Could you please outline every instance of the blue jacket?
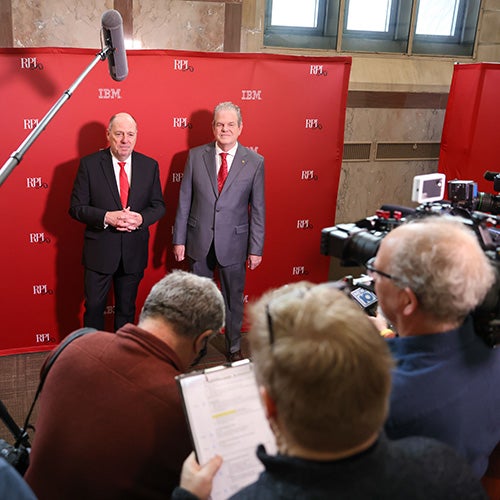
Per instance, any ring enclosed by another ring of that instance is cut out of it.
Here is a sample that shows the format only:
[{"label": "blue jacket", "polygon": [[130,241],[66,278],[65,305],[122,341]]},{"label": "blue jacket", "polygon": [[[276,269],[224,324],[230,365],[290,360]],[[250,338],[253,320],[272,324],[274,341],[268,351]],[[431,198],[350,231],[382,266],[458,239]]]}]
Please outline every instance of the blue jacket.
[{"label": "blue jacket", "polygon": [[481,477],[486,471],[489,456],[500,440],[500,350],[487,347],[483,340],[475,334],[471,317],[460,328],[443,333],[387,339],[397,364],[393,372],[393,383],[389,415],[385,428],[388,436],[393,439],[409,436],[427,436],[443,441],[457,450],[471,465],[477,476]]}]

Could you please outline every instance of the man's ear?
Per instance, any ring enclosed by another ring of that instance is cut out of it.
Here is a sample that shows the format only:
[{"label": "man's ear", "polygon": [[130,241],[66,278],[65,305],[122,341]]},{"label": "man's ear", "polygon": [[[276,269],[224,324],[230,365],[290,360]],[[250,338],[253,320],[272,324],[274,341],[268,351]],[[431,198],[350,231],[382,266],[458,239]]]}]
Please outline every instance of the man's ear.
[{"label": "man's ear", "polygon": [[259,386],[259,390],[261,398],[262,399],[267,419],[276,419],[277,412],[275,403],[264,386]]},{"label": "man's ear", "polygon": [[206,345],[207,339],[213,332],[212,330],[207,330],[198,335],[198,336],[195,340],[193,346],[194,351],[196,354],[200,352]]},{"label": "man's ear", "polygon": [[413,290],[408,287],[403,288],[404,299],[403,314],[406,316],[410,316],[417,310],[418,306],[418,300],[416,295]]}]

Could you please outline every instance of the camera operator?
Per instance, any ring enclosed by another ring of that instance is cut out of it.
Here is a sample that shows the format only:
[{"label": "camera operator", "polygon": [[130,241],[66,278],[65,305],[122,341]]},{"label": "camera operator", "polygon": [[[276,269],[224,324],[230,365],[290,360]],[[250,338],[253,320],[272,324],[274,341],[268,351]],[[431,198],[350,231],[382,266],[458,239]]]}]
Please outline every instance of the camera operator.
[{"label": "camera operator", "polygon": [[41,392],[30,463],[25,478],[39,500],[69,499],[74,500],[119,500],[168,498],[178,482],[183,460],[190,453],[190,438],[175,377],[188,370],[212,334],[220,330],[224,322],[224,303],[220,291],[212,280],[179,270],[174,270],[153,286],[145,301],[137,325],[127,323],[115,333],[100,331],[88,333],[70,343],[60,355],[50,369]]},{"label": "camera operator", "polygon": [[[500,439],[500,350],[489,348],[476,333],[469,313],[483,300],[495,281],[495,271],[490,261],[483,251],[475,234],[459,221],[450,216],[432,216],[402,225],[390,232],[382,241],[373,264],[367,264],[369,274],[373,277],[376,295],[383,315],[398,335],[387,340],[398,366],[394,369],[389,415],[385,428],[389,437],[394,438],[416,435],[436,438],[452,446],[469,461],[478,477],[482,476],[487,468],[488,458]],[[381,325],[381,316],[374,320],[381,331],[388,325]]]}]

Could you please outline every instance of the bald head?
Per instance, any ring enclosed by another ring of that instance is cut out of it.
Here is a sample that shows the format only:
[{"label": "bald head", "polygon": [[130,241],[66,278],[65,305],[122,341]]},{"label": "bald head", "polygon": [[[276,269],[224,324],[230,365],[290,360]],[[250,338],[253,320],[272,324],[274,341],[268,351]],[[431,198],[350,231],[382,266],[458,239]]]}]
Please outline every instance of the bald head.
[{"label": "bald head", "polygon": [[482,301],[495,281],[495,271],[480,245],[477,236],[457,218],[446,216],[430,216],[401,226],[390,232],[382,241],[377,258],[377,265],[383,265],[384,271],[397,278],[396,285],[410,288],[415,294],[422,309],[438,319],[451,319],[460,321]]},{"label": "bald head", "polygon": [[107,134],[107,138],[110,145],[111,152],[116,159],[120,161],[126,161],[131,154],[135,146],[137,138],[137,125],[135,119],[129,114],[124,112],[120,112],[111,117],[108,127]]}]

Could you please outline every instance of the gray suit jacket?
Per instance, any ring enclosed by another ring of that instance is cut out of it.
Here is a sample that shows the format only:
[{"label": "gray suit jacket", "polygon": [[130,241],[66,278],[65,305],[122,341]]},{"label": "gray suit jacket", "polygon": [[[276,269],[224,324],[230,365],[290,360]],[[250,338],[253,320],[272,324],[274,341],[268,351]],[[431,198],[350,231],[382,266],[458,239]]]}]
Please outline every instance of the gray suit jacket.
[{"label": "gray suit jacket", "polygon": [[216,173],[215,142],[190,149],[180,189],[180,194],[173,235],[173,244],[186,245],[186,255],[195,260],[201,260],[206,258],[213,240],[218,262],[222,267],[246,261],[248,254],[262,255],[264,242],[265,228],[264,158],[255,152],[239,144],[222,192],[218,193]]}]

